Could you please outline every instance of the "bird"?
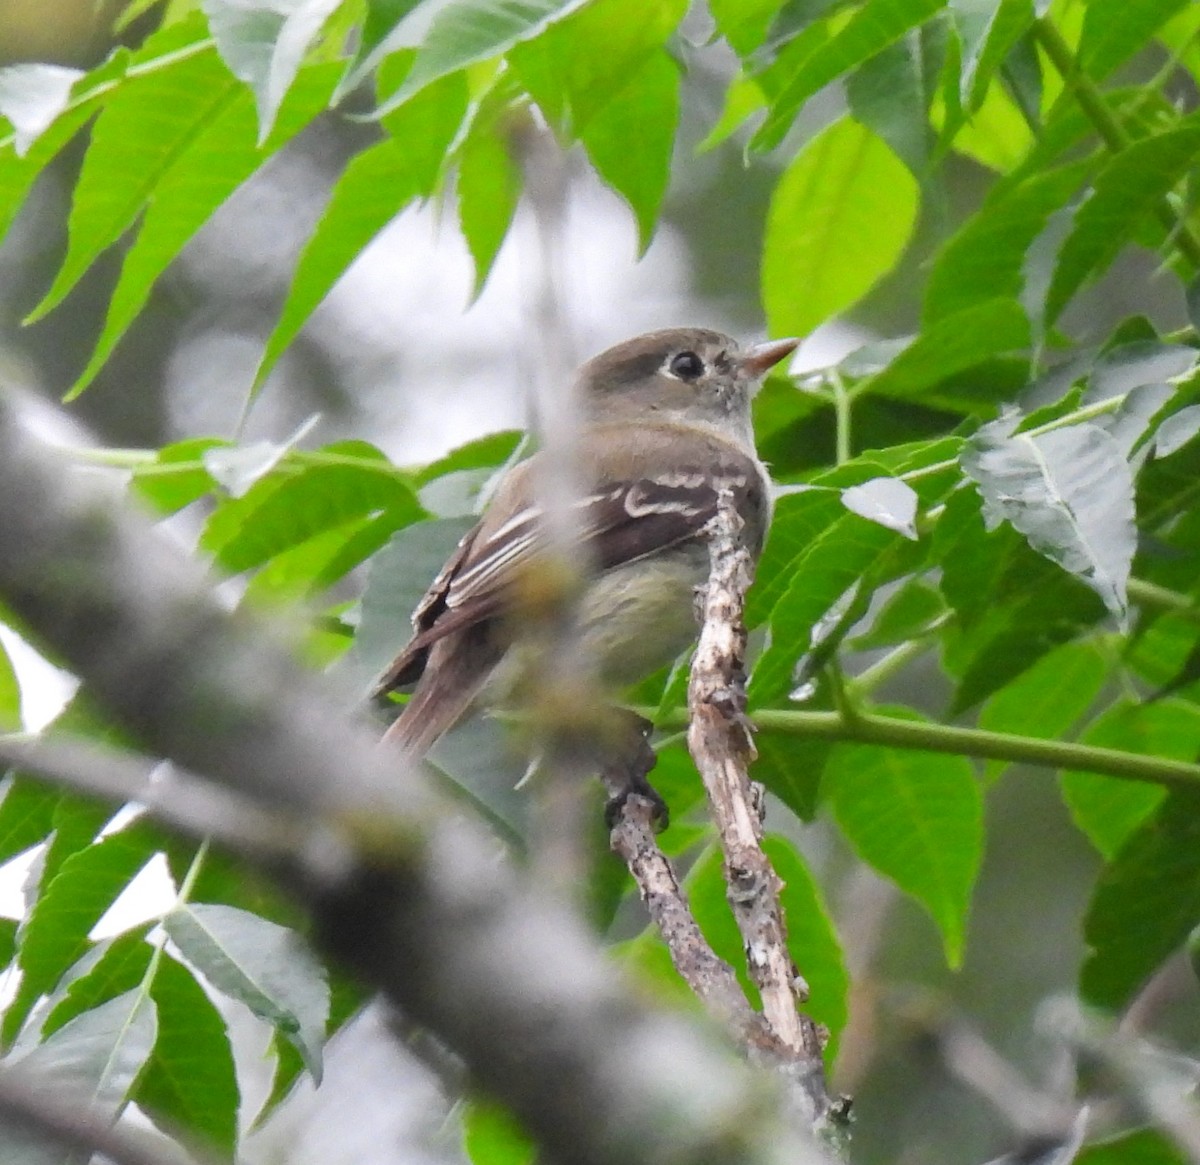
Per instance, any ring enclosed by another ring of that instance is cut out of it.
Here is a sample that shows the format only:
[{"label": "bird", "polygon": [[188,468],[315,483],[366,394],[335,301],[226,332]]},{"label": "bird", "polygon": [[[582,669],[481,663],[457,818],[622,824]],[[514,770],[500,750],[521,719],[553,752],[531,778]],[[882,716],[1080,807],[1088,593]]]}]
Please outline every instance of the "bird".
[{"label": "bird", "polygon": [[[798,339],[768,341],[743,348],[727,334],[701,328],[673,328],[642,334],[605,350],[579,367],[575,388],[582,423],[574,448],[584,492],[572,510],[583,560],[590,564],[576,610],[577,645],[604,690],[617,693],[674,660],[698,638],[695,597],[707,581],[709,561],[704,531],[717,509],[719,489],[730,490],[743,524],[743,537],[755,561],[761,552],[771,515],[770,480],[754,446],[750,401],[768,370],[795,351]],[[550,543],[537,486],[542,454],[536,453],[505,471],[478,523],[463,537],[413,612],[411,637],[377,681],[372,694],[377,702],[390,702],[390,694],[411,687],[412,694],[382,738],[418,760],[477,703],[494,703],[495,678],[520,641],[522,580],[536,578]],[[645,743],[648,722],[640,720],[610,809],[630,790],[648,793],[665,810],[645,779],[654,755]]]}]

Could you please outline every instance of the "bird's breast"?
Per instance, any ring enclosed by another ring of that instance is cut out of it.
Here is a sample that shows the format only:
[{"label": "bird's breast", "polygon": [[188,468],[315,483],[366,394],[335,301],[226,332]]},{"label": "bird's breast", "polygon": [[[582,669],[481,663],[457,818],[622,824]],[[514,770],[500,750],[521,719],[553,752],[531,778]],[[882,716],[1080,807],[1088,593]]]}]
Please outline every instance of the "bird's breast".
[{"label": "bird's breast", "polygon": [[581,644],[604,684],[618,689],[637,682],[672,661],[695,640],[698,630],[695,614],[695,591],[708,580],[708,547],[695,542],[603,572],[587,588],[580,610]]}]

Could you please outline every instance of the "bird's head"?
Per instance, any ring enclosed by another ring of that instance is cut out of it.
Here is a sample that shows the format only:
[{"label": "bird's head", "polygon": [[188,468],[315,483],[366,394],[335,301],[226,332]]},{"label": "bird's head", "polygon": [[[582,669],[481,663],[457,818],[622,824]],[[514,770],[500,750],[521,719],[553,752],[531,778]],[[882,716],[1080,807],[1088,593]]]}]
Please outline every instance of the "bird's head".
[{"label": "bird's head", "polygon": [[680,328],[651,332],[623,342],[587,361],[580,370],[580,399],[588,419],[603,422],[636,419],[708,424],[726,428],[732,420],[748,427],[749,403],[766,371],[793,352],[799,341],[795,339],[770,341],[744,348],[727,335],[704,329]]}]

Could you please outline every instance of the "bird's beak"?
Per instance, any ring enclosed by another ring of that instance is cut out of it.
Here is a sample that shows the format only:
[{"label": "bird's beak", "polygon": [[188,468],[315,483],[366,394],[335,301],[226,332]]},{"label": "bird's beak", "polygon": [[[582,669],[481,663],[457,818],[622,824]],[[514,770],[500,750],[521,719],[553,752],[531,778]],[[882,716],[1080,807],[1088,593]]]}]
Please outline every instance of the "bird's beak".
[{"label": "bird's beak", "polygon": [[740,367],[744,375],[750,378],[757,379],[764,375],[769,369],[788,356],[796,349],[800,342],[799,338],[789,338],[761,343],[751,347],[741,354]]}]

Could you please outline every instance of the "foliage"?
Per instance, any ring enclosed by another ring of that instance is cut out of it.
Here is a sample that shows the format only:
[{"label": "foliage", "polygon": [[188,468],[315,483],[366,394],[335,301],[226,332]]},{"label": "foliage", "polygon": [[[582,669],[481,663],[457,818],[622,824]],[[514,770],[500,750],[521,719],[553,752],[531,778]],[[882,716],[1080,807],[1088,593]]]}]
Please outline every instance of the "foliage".
[{"label": "foliage", "polygon": [[[710,0],[711,21],[738,64],[706,150],[735,138],[780,163],[766,221],[761,296],[772,333],[812,330],[899,277],[923,288],[918,331],[872,343],[799,382],[775,374],[755,405],[760,446],[783,490],[748,612],[763,641],[749,690],[760,728],[757,778],[801,819],[830,815],[855,853],[928,911],[954,965],[961,957],[987,826],[980,789],[1014,761],[1061,770],[1063,798],[1104,864],[1081,924],[1089,946],[1078,983],[1085,1001],[1119,1013],[1199,923],[1200,606],[1200,344],[1195,333],[1200,240],[1195,200],[1200,114],[1165,95],[1200,83],[1200,12],[1181,3],[966,0]],[[377,133],[347,164],[305,249],[246,402],[334,283],[371,239],[408,204],[457,192],[456,209],[482,285],[511,221],[521,188],[520,142],[539,116],[628,202],[644,244],[655,231],[671,171],[683,76],[718,50],[681,24],[685,5],[634,0],[449,0],[414,47],[403,36],[411,4],[389,0],[208,0],[163,6],[159,28],[87,72],[26,64],[0,73],[0,224],[8,228],[41,171],[86,132],[61,268],[31,319],[58,308],[100,256],[121,242],[121,270],[92,359],[66,395],[84,392],[187,241],[232,193],[317,117],[370,108]],[[134,1100],[155,1120],[229,1152],[236,1147],[240,1098],[217,992],[275,1028],[279,1069],[268,1112],[304,1069],[319,1076],[322,1037],[353,1009],[340,983],[332,1013],[326,972],[292,950],[293,913],[203,850],[194,852],[137,821],[111,826],[106,812],[11,774],[0,808],[0,859],[42,844],[22,925],[0,933],[3,956],[22,976],[2,1020],[11,1058],[70,1075],[114,1113]],[[509,434],[471,444],[426,468],[399,468],[362,441],[306,450],[199,438],[147,453],[111,453],[143,499],[164,517],[205,499],[201,552],[245,582],[248,599],[305,600],[313,608],[312,651],[358,692],[398,642],[399,623],[464,523],[432,500],[438,483],[481,483],[514,452]],[[796,957],[835,1040],[846,1013],[847,974],[817,888],[794,841],[772,840],[791,887]],[[1133,247],[1152,250],[1194,325],[1170,332],[1139,315],[1102,334],[1071,308]],[[180,897],[159,928],[93,942],[92,926],[149,860],[163,853]],[[691,815],[678,743],[666,744],[659,769],[676,817],[667,845],[701,854],[710,840]],[[467,1123],[475,1160],[525,1155],[502,1116],[480,1109]],[[689,881],[698,912],[718,946],[729,945],[712,858],[701,857]],[[873,703],[933,658],[943,678],[918,709]],[[944,214],[947,176],[968,166],[987,189],[959,222]],[[679,682],[661,677],[637,695],[665,727],[679,723]],[[796,119],[833,86],[829,124],[802,141]],[[17,725],[17,689],[0,650],[0,727]],[[509,822],[449,752],[444,777]],[[366,596],[349,610],[330,591],[366,562]],[[90,734],[101,731],[78,702],[57,727]],[[662,973],[645,940],[629,951],[632,964]]]}]

